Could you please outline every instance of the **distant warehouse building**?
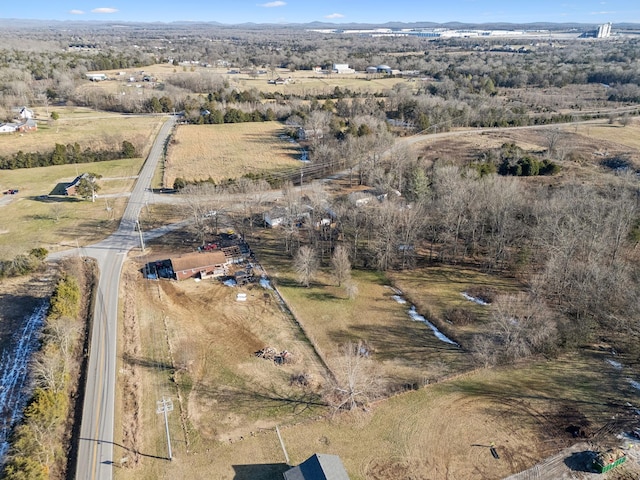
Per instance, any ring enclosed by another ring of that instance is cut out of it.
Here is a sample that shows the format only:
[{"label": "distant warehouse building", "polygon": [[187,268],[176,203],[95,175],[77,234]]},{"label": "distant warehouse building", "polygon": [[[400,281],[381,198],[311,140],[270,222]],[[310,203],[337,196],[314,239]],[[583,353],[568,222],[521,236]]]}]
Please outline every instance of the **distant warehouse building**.
[{"label": "distant warehouse building", "polygon": [[607,38],[611,36],[611,29],[612,25],[610,22],[599,26],[596,33],[596,38]]},{"label": "distant warehouse building", "polygon": [[391,67],[383,64],[384,65],[372,66],[366,68],[366,73],[371,74],[392,74],[394,73]]},{"label": "distant warehouse building", "polygon": [[107,75],[102,73],[88,73],[86,74],[85,74],[88,80],[96,82],[99,81],[103,81],[108,79]]},{"label": "distant warehouse building", "polygon": [[333,64],[332,68],[332,72],[334,73],[341,74],[350,74],[355,73],[355,71],[352,67],[351,69],[348,64]]}]

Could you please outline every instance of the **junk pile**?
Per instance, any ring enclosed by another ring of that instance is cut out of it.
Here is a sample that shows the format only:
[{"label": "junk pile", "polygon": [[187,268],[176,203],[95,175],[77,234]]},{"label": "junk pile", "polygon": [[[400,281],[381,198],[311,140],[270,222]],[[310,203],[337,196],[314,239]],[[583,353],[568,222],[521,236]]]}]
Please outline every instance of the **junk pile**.
[{"label": "junk pile", "polygon": [[622,450],[618,449],[611,449],[603,452],[599,452],[594,459],[593,466],[596,471],[600,473],[604,473],[609,471],[613,469],[626,461],[626,454]]},{"label": "junk pile", "polygon": [[254,353],[256,357],[271,360],[278,365],[290,364],[294,363],[294,357],[292,353],[285,350],[279,352],[274,348],[268,346]]}]

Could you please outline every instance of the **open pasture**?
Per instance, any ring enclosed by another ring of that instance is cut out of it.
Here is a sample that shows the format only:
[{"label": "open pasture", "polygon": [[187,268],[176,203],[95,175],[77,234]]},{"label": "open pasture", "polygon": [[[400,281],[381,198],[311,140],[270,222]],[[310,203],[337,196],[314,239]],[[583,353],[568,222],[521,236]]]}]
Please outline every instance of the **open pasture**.
[{"label": "open pasture", "polygon": [[17,254],[24,253],[33,248],[42,247],[55,251],[92,243],[107,235],[116,227],[125,205],[126,197],[98,198],[93,202],[75,197],[49,196],[57,185],[71,182],[79,173],[90,172],[101,175],[105,178],[97,183],[102,187],[99,194],[123,194],[129,191],[142,164],[142,159],[137,158],[85,164],[63,165],[28,169],[6,170],[0,171],[0,188],[3,192],[8,189],[19,189],[16,195],[3,195],[0,199],[0,258],[11,258]]},{"label": "open pasture", "polygon": [[38,131],[23,134],[13,133],[0,135],[0,155],[10,155],[19,151],[28,152],[44,152],[53,150],[56,143],[65,145],[77,143],[83,148],[90,148],[94,150],[121,150],[124,139],[131,142],[141,156],[146,156],[148,147],[155,137],[159,128],[165,120],[161,116],[146,116],[124,115],[105,112],[97,112],[86,108],[74,107],[48,107],[48,113],[55,112],[59,114],[59,120],[48,119],[44,108],[36,108],[35,112],[38,123]]},{"label": "open pasture", "polygon": [[169,147],[165,167],[163,184],[167,187],[172,186],[175,179],[179,177],[189,180],[205,180],[210,179],[219,182],[249,174],[258,174],[276,171],[302,165],[300,159],[300,146],[278,137],[285,132],[281,123],[274,122],[213,125],[182,125],[178,127]]}]

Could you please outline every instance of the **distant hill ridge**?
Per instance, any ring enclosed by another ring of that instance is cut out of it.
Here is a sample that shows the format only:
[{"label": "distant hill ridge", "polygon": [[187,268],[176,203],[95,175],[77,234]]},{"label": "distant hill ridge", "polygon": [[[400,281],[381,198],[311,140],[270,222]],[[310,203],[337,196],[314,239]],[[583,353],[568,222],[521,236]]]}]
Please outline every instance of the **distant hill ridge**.
[{"label": "distant hill ridge", "polygon": [[[220,28],[277,29],[355,29],[388,28],[394,29],[413,28],[480,29],[493,30],[549,30],[558,31],[570,29],[585,30],[591,29],[600,23],[557,23],[549,22],[515,23],[496,22],[482,23],[470,23],[454,22],[440,23],[424,21],[407,23],[392,21],[380,24],[364,23],[336,23],[326,22],[292,23],[288,24],[276,23],[256,23],[226,24],[214,21],[206,22],[190,22],[186,21],[164,22],[89,21],[36,20],[28,19],[0,19],[0,27],[9,29],[32,28],[46,27],[51,28],[87,27],[108,29],[115,26],[126,27],[166,28],[187,26],[192,29],[195,27],[206,28],[216,27]],[[640,29],[640,23],[614,23],[615,30]]]}]

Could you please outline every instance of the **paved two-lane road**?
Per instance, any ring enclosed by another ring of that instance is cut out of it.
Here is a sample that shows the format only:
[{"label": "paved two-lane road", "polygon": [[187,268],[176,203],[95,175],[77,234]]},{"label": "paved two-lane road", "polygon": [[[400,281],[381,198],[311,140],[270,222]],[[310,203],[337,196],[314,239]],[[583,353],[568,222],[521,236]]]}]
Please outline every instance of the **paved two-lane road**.
[{"label": "paved two-lane road", "polygon": [[96,298],[91,336],[88,367],[76,469],[76,480],[110,480],[112,476],[112,465],[120,459],[114,458],[113,440],[114,428],[114,409],[116,370],[116,350],[119,282],[124,259],[129,250],[139,245],[139,235],[135,228],[140,209],[144,206],[153,175],[163,152],[164,145],[175,123],[175,118],[171,117],[162,127],[137,180],[118,229],[113,235],[98,243],[84,248],[82,253],[97,260],[100,274]]}]

